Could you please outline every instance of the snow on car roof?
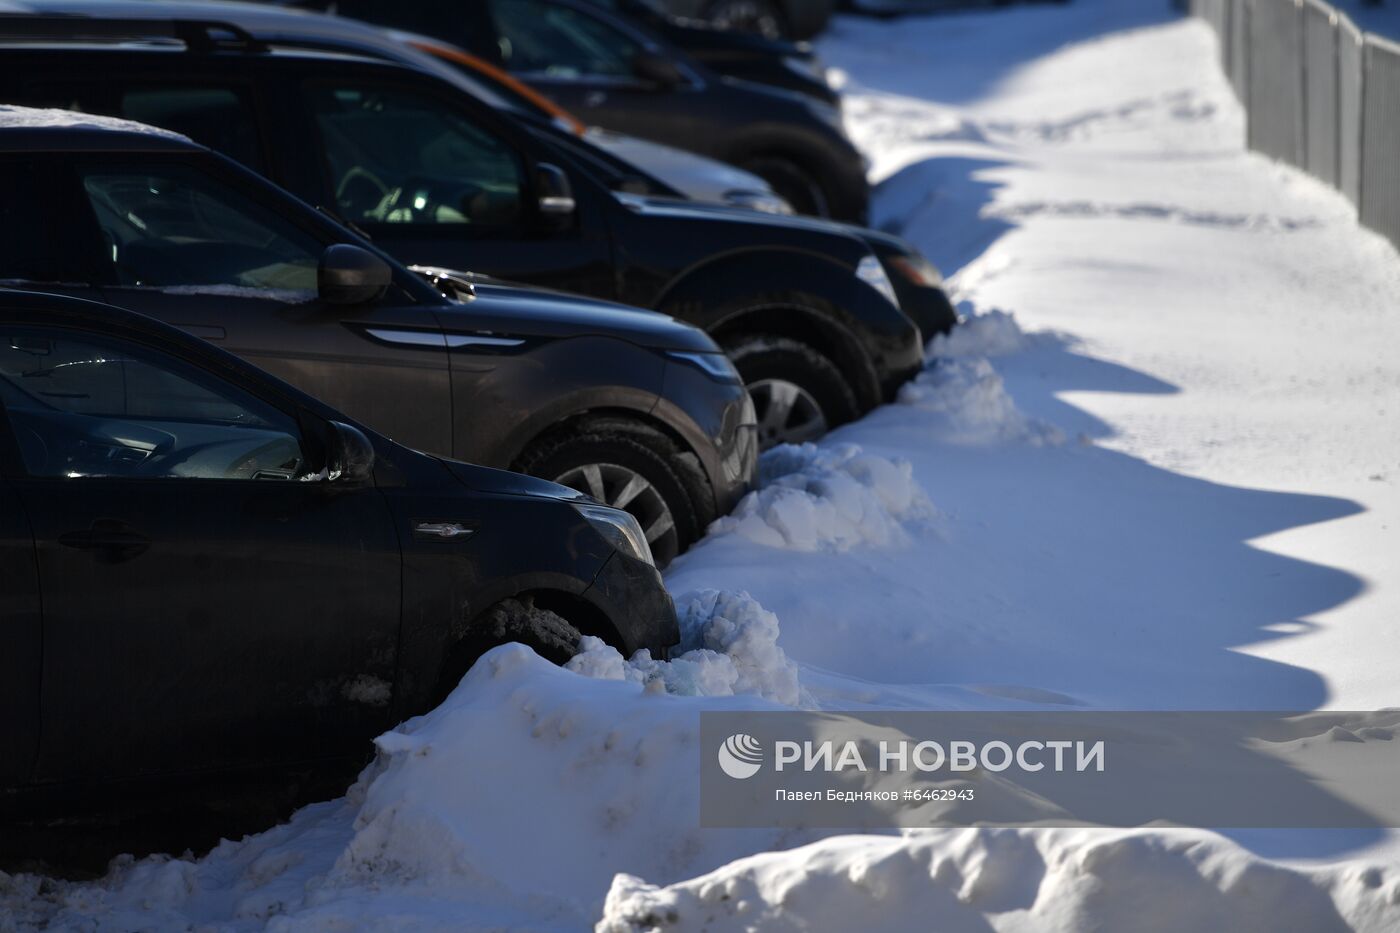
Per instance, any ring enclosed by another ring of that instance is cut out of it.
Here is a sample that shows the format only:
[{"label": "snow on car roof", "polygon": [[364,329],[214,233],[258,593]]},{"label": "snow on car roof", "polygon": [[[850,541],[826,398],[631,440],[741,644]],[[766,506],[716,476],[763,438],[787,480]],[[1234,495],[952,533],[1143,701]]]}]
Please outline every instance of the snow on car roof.
[{"label": "snow on car roof", "polygon": [[0,105],[0,129],[20,129],[65,128],[127,132],[153,136],[190,143],[189,137],[174,132],[125,119],[51,108],[35,108],[7,105]]}]

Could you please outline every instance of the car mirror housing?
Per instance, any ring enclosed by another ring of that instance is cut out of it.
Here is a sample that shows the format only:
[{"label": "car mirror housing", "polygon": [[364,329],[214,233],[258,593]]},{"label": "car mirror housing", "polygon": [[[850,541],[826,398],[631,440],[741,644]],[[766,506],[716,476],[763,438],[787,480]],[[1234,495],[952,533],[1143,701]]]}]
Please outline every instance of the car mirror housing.
[{"label": "car mirror housing", "polygon": [[370,439],[359,429],[343,422],[330,421],[327,437],[327,461],[326,480],[331,483],[345,485],[364,485],[372,482],[376,456],[375,449]]},{"label": "car mirror housing", "polygon": [[562,169],[555,165],[547,163],[539,163],[535,169],[535,175],[539,214],[548,220],[562,221],[572,217],[576,210],[576,202],[569,177]]},{"label": "car mirror housing", "polygon": [[363,248],[350,244],[330,245],[323,253],[318,266],[317,279],[319,297],[325,303],[339,305],[353,305],[370,303],[382,297],[392,282],[392,270],[384,260]]},{"label": "car mirror housing", "polygon": [[633,74],[639,79],[661,88],[672,88],[682,83],[684,77],[678,65],[671,58],[649,51],[641,51],[635,55],[632,61]]}]

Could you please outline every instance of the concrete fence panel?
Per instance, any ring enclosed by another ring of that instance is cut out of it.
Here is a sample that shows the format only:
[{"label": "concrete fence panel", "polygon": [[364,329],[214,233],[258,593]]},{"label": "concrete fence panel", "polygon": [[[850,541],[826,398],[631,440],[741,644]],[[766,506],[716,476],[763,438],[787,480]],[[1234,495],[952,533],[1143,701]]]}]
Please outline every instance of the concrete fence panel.
[{"label": "concrete fence panel", "polygon": [[1306,0],[1301,9],[1302,23],[1304,122],[1303,168],[1334,187],[1338,185],[1339,134],[1338,129],[1338,18],[1332,8],[1315,0]]},{"label": "concrete fence panel", "polygon": [[1400,244],[1400,45],[1368,34],[1364,44],[1364,92],[1362,112],[1361,173],[1359,205],[1361,222]]},{"label": "concrete fence panel", "polygon": [[1292,0],[1252,0],[1249,4],[1249,72],[1246,102],[1248,113],[1248,140],[1251,148],[1294,165],[1303,165],[1303,107],[1301,55],[1301,8]]},{"label": "concrete fence panel", "polygon": [[1347,17],[1342,17],[1338,25],[1338,148],[1338,187],[1354,205],[1359,205],[1360,198],[1364,45],[1364,36]]}]

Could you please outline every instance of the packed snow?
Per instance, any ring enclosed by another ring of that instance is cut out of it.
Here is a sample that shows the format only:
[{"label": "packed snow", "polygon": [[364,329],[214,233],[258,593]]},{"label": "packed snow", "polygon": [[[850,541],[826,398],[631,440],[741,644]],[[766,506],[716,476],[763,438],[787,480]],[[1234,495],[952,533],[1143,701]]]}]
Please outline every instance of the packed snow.
[{"label": "packed snow", "polygon": [[11,105],[0,105],[0,129],[37,129],[58,128],[91,129],[133,133],[189,142],[188,138],[178,133],[125,119],[58,109],[33,108]]},{"label": "packed snow", "polygon": [[1377,709],[1394,705],[1400,590],[1394,540],[1400,519],[1399,257],[1386,241],[1357,227],[1347,202],[1312,179],[1244,151],[1242,115],[1217,67],[1212,32],[1154,0],[1079,0],[1073,3],[890,22],[839,18],[820,51],[845,74],[849,129],[872,159],[876,224],[906,235],[944,270],[967,323],[930,346],[930,365],[888,405],[820,442],[765,455],[760,487],[667,572],[685,636],[671,660],[623,656],[595,639],[563,670],[514,645],[491,651],[439,708],[378,738],[376,759],[344,798],[302,809],[287,824],[194,858],[122,860],[98,883],[0,875],[0,928],[280,930],[409,929],[655,930],[1389,930],[1400,928],[1400,844],[1386,831],[1252,831],[973,828],[856,835],[820,831],[698,829],[698,712],[733,709]]}]

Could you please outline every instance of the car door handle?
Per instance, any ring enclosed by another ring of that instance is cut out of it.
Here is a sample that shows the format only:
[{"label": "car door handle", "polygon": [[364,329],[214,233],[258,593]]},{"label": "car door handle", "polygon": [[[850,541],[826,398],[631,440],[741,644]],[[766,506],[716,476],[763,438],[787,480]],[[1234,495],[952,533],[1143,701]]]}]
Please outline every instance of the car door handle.
[{"label": "car door handle", "polygon": [[137,556],[149,548],[151,542],[149,538],[133,530],[124,523],[107,520],[98,520],[89,530],[69,532],[58,536],[59,545],[80,550],[99,551],[115,559],[129,559]]}]

